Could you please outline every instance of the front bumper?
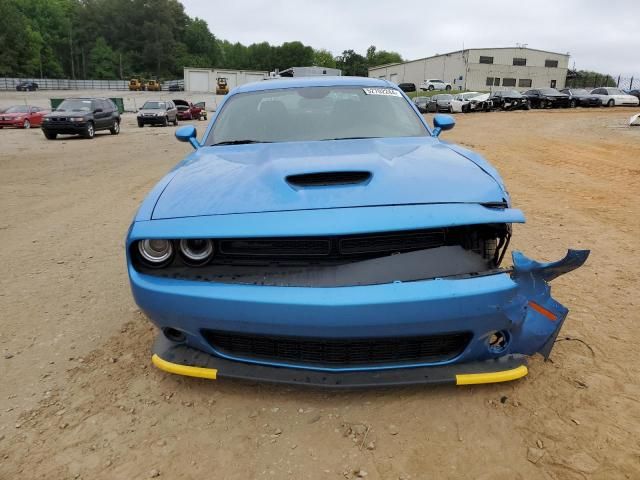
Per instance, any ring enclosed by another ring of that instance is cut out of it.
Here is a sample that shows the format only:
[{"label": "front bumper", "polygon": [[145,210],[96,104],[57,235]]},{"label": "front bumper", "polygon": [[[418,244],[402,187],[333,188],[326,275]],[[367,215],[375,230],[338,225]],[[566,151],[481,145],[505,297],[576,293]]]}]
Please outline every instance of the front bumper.
[{"label": "front bumper", "polygon": [[23,123],[24,123],[24,119],[18,120],[14,119],[10,119],[8,120],[0,120],[0,127],[15,127],[17,128],[22,127]]},{"label": "front bumper", "polygon": [[151,125],[160,125],[164,123],[166,117],[162,116],[146,117],[138,116],[137,119],[138,124]]},{"label": "front bumper", "polygon": [[41,128],[44,132],[59,134],[81,134],[86,130],[87,126],[87,122],[72,122],[68,121],[64,122],[55,122],[50,121],[42,123]]},{"label": "front bumper", "polygon": [[[178,346],[188,348],[189,355],[176,353],[175,345],[160,344],[154,351],[160,359],[180,365],[199,366],[194,358],[206,358],[208,365],[230,376],[279,381],[283,370],[290,380],[313,377],[338,379],[375,376],[376,384],[399,381],[394,373],[403,372],[404,383],[413,383],[427,372],[435,372],[425,377],[440,379],[434,382],[449,382],[460,372],[496,371],[486,366],[502,358],[518,358],[539,353],[547,357],[569,310],[551,298],[548,281],[580,266],[586,261],[589,251],[569,251],[565,259],[543,265],[514,252],[514,271],[456,279],[438,279],[364,286],[328,288],[277,287],[178,280],[141,274],[129,264],[129,272],[134,299],[146,314],[161,330],[174,329],[184,334],[184,342]],[[467,332],[472,336],[463,351],[452,358],[403,363],[344,366],[309,364],[231,354],[215,348],[203,334],[204,329],[248,335],[280,335],[302,339],[381,339]],[[507,341],[499,349],[490,344],[490,338],[499,331]],[[513,369],[500,367],[498,371]],[[457,368],[441,370],[448,366]]]},{"label": "front bumper", "polygon": [[241,362],[231,361],[166,339],[163,335],[159,335],[154,343],[152,361],[156,367],[169,373],[214,380],[227,378],[265,381],[274,383],[297,384],[327,388],[353,388],[383,386],[397,386],[417,384],[442,384],[465,385],[503,382],[515,380],[524,377],[528,372],[525,357],[520,355],[509,355],[493,360],[452,365],[415,368],[401,368],[377,371],[351,372],[324,372],[294,369],[263,365],[253,365]]}]

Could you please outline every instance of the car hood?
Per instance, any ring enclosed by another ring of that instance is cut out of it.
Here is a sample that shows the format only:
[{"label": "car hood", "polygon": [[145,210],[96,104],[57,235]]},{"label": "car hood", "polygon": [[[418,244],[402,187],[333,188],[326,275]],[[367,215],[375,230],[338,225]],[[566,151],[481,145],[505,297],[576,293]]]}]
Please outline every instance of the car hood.
[{"label": "car hood", "polygon": [[176,106],[182,106],[189,107],[189,103],[187,101],[179,99],[174,99],[173,101]]},{"label": "car hood", "polygon": [[[432,137],[300,142],[209,147],[201,147],[173,170],[172,177],[158,199],[151,219],[160,219],[212,215],[394,205],[501,202],[506,196],[499,180],[473,161]],[[290,184],[286,178],[292,175],[345,171],[370,172],[370,177],[365,181],[348,185],[314,186],[303,187]]]}]

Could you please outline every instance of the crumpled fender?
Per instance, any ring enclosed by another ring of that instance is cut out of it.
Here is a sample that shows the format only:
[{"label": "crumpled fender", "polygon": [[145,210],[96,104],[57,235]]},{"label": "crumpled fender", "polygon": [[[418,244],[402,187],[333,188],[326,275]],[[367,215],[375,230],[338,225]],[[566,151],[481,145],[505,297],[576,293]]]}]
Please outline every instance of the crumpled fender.
[{"label": "crumpled fender", "polygon": [[551,297],[549,282],[559,276],[577,269],[585,263],[590,253],[590,250],[574,250],[570,249],[564,258],[555,262],[542,263],[531,259],[518,250],[512,253],[513,263],[512,278],[518,285],[518,294],[515,300],[518,304],[524,306],[524,315],[517,315],[518,318],[512,318],[514,325],[511,330],[512,340],[509,349],[511,353],[521,353],[526,355],[541,354],[547,359],[569,310]]}]

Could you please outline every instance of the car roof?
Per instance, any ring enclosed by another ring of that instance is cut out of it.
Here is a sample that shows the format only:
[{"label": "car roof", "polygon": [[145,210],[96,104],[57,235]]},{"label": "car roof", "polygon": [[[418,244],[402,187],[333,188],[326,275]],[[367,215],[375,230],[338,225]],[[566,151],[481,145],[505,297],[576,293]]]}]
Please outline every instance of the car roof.
[{"label": "car roof", "polygon": [[366,77],[338,76],[318,76],[314,77],[298,77],[266,80],[245,84],[233,90],[233,94],[279,89],[309,87],[348,86],[373,87],[388,87],[397,88],[397,86],[385,80]]}]

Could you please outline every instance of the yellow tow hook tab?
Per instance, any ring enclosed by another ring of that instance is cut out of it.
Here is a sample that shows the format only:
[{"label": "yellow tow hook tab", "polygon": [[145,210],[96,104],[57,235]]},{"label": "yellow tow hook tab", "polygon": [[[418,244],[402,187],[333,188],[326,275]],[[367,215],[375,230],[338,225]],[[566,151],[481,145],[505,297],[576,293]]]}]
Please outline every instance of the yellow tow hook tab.
[{"label": "yellow tow hook tab", "polygon": [[456,384],[459,385],[485,384],[512,381],[523,377],[528,374],[528,370],[526,366],[522,365],[513,369],[502,371],[485,373],[461,374],[456,375]]},{"label": "yellow tow hook tab", "polygon": [[173,363],[165,360],[156,354],[153,354],[152,359],[152,363],[161,370],[174,374],[216,380],[217,376],[217,369],[189,366]]}]

